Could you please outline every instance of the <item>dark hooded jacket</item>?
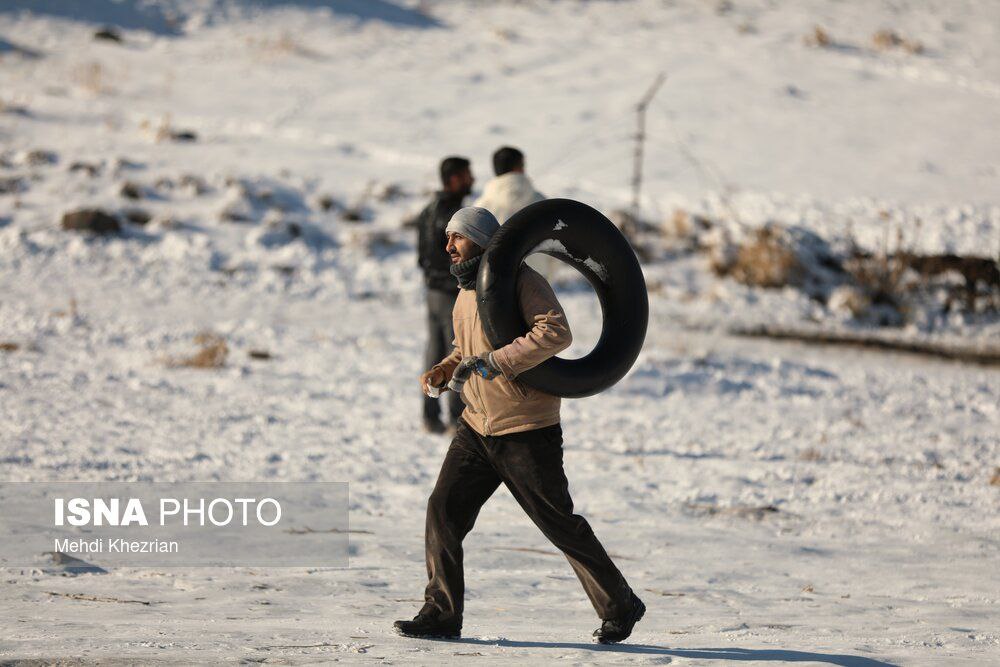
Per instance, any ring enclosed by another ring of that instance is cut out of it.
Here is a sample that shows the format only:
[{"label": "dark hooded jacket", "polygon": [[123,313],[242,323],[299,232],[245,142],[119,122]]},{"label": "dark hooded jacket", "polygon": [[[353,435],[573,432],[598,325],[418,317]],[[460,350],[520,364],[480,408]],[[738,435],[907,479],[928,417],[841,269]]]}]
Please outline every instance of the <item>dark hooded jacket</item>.
[{"label": "dark hooded jacket", "polygon": [[418,240],[418,263],[423,271],[427,288],[451,292],[458,292],[457,281],[450,271],[450,258],[445,249],[447,239],[445,229],[450,219],[462,206],[464,196],[443,191],[435,192],[432,200],[420,213],[417,218]]}]

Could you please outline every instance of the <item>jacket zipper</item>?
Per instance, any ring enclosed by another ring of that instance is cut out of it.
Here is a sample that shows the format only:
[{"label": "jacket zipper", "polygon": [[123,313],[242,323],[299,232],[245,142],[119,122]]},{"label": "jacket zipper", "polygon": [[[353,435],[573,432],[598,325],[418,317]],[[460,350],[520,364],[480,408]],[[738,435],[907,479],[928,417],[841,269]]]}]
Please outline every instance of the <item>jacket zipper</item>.
[{"label": "jacket zipper", "polygon": [[[478,389],[477,381],[474,378],[473,385],[477,387],[475,393],[476,393],[479,405],[482,410],[484,417],[484,429],[486,436],[491,434],[489,415],[481,394]],[[474,311],[473,332],[480,327],[478,311],[478,306]]]}]

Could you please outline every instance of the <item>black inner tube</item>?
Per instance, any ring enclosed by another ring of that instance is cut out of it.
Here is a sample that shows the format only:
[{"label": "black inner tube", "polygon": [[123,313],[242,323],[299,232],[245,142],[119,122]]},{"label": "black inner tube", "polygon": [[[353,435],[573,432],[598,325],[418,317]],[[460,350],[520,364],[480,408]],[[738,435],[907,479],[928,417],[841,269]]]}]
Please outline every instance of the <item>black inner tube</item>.
[{"label": "black inner tube", "polygon": [[477,307],[486,335],[495,350],[526,334],[528,325],[522,316],[517,296],[517,276],[524,258],[536,252],[547,254],[569,264],[582,273],[594,288],[602,307],[603,319],[601,335],[594,349],[584,357],[571,360],[555,357],[520,375],[519,380],[546,393],[573,398],[594,395],[612,386],[625,375],[634,363],[643,345],[648,322],[648,294],[638,259],[626,238],[602,213],[583,203],[567,199],[549,199],[528,206],[517,213],[501,226],[484,253],[477,278]]}]

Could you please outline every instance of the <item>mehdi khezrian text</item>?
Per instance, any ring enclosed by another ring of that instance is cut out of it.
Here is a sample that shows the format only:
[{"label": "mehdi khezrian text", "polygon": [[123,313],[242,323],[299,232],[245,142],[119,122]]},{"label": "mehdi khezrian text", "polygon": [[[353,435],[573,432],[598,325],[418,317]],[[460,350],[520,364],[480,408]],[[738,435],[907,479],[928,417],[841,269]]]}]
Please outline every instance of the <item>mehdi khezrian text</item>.
[{"label": "mehdi khezrian text", "polygon": [[130,540],[122,538],[97,538],[93,539],[77,538],[58,539],[54,540],[54,551],[64,553],[179,553],[179,545],[177,541],[167,540]]}]

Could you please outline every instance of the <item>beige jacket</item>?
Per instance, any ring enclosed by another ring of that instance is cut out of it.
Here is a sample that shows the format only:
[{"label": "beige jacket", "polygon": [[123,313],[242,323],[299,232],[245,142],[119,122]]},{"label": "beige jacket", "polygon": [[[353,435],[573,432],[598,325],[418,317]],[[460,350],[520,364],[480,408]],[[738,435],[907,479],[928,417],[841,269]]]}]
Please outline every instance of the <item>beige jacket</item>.
[{"label": "beige jacket", "polygon": [[516,380],[518,375],[534,367],[568,347],[573,339],[563,310],[551,288],[539,273],[523,265],[518,278],[518,295],[521,312],[526,322],[531,323],[530,331],[494,352],[485,334],[478,312],[475,290],[460,290],[453,312],[455,339],[453,352],[437,365],[449,380],[462,357],[484,355],[493,351],[493,361],[503,373],[489,382],[474,373],[465,384],[462,397],[466,406],[462,418],[481,435],[500,435],[542,428],[559,422],[560,398],[527,386]]}]

